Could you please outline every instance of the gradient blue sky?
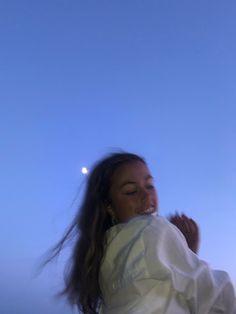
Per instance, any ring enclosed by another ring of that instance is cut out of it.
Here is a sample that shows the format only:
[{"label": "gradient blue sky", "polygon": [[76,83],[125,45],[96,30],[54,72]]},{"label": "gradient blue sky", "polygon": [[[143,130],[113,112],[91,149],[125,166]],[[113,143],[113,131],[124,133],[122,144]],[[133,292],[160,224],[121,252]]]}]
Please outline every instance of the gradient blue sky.
[{"label": "gradient blue sky", "polygon": [[199,223],[201,230],[201,247],[199,255],[213,267],[228,271],[236,286],[236,233],[235,229],[236,213],[235,185],[236,181],[236,91],[235,87],[236,77],[236,2],[232,0],[180,0],[176,1],[166,0],[89,0],[83,1],[67,0],[17,1],[9,0],[0,2],[0,85],[1,187],[0,191],[1,223],[0,309],[3,314],[69,314],[72,310],[62,301],[55,301],[52,296],[61,286],[63,264],[67,254],[37,277],[33,277],[39,257],[60,237],[74,215],[81,193],[74,199],[84,179],[80,171],[81,167],[88,166],[105,154],[118,149],[124,149],[144,156],[148,162],[155,178],[160,200],[160,208],[163,216],[178,210],[191,216]]}]

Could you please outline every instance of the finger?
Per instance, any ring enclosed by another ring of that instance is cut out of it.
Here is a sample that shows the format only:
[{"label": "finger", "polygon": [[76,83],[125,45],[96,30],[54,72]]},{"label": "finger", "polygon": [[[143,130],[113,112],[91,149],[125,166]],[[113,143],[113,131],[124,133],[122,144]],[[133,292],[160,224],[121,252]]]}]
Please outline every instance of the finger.
[{"label": "finger", "polygon": [[170,215],[170,218],[174,218],[179,217],[181,216],[177,213]]},{"label": "finger", "polygon": [[192,219],[188,217],[185,215],[182,216],[185,221],[188,225],[188,227],[187,227],[190,232],[194,233],[198,233],[199,228],[198,227],[197,223]]},{"label": "finger", "polygon": [[191,233],[191,227],[189,221],[190,220],[185,219],[183,220],[184,226],[185,228],[188,233]]},{"label": "finger", "polygon": [[180,217],[178,216],[172,216],[170,220],[172,223],[176,224],[180,222]]},{"label": "finger", "polygon": [[192,219],[190,219],[190,221],[192,232],[197,233],[199,232],[199,229],[197,223]]},{"label": "finger", "polygon": [[183,225],[188,233],[191,232],[191,227],[190,220],[186,215],[182,214],[182,217],[181,215]]}]

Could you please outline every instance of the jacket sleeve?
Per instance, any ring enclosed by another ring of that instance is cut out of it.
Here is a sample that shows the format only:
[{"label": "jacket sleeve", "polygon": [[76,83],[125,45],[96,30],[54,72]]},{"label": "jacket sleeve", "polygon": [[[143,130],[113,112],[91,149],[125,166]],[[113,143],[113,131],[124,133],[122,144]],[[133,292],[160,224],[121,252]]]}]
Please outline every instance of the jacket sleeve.
[{"label": "jacket sleeve", "polygon": [[[163,283],[163,287],[166,287],[165,283],[169,282],[171,292],[166,290],[169,300],[163,309],[163,313],[174,313],[177,305],[181,308],[181,306],[188,307],[190,313],[203,314],[214,314],[219,313],[232,314],[236,314],[236,305],[234,289],[227,272],[212,270],[207,263],[199,259],[197,255],[192,252],[188,247],[184,237],[180,231],[166,220],[164,219],[154,224],[149,225],[143,233],[143,238],[145,250],[145,259],[150,278],[156,280],[157,284]],[[170,300],[172,298],[176,300]]]}]

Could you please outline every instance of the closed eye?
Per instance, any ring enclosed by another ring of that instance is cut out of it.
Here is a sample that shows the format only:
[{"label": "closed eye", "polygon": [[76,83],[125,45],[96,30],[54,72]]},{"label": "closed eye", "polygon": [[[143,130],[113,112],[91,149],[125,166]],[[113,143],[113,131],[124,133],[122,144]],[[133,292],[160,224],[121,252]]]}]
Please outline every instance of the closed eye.
[{"label": "closed eye", "polygon": [[136,191],[125,192],[126,195],[132,195],[136,193],[138,191],[134,190]]},{"label": "closed eye", "polygon": [[154,185],[147,185],[147,189],[154,189]]}]

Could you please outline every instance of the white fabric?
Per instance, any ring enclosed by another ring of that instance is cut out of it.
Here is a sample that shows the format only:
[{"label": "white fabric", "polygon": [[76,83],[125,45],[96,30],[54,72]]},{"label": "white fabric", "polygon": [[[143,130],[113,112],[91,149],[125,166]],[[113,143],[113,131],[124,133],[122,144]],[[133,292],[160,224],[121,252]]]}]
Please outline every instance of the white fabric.
[{"label": "white fabric", "polygon": [[104,258],[101,267],[99,280],[103,298],[103,302],[100,310],[100,314],[184,314],[188,313],[205,314],[236,314],[235,296],[233,286],[226,272],[220,271],[214,271],[209,268],[208,264],[198,258],[188,247],[184,237],[178,229],[164,218],[149,215],[134,218],[127,223],[116,225],[107,231],[107,245]]}]

